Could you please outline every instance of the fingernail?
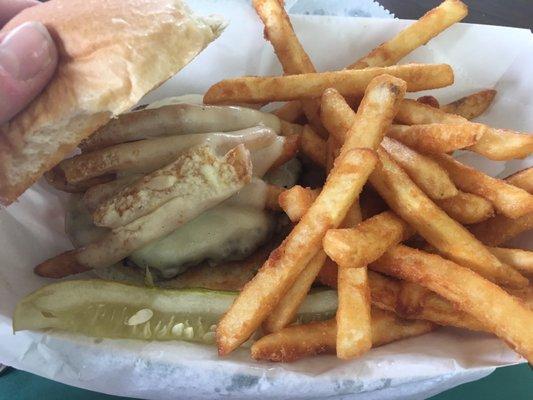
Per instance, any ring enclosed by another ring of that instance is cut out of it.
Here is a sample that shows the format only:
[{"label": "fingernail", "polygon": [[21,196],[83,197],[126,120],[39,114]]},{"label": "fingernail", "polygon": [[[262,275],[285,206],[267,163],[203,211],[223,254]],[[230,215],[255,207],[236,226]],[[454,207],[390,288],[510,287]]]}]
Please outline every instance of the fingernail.
[{"label": "fingernail", "polygon": [[27,22],[14,29],[6,35],[0,44],[0,68],[3,69],[15,79],[21,81],[25,81],[34,77],[48,65],[52,60],[52,54],[53,41],[45,27],[39,22]]}]

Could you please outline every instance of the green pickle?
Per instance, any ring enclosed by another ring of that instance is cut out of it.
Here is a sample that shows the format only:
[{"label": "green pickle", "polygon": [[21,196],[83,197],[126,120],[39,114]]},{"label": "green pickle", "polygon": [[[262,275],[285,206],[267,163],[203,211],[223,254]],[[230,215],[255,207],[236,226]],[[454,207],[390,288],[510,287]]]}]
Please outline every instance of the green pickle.
[{"label": "green pickle", "polygon": [[[22,299],[16,308],[13,320],[13,331],[30,330],[59,330],[82,334],[99,338],[121,338],[151,340],[181,340],[209,344],[214,343],[216,324],[235,299],[238,293],[198,289],[186,289],[176,290],[141,287],[100,280],[77,280],[51,284],[40,289]],[[334,315],[337,307],[336,291],[322,290],[310,293],[300,308],[296,323],[303,323],[330,318]]]}]

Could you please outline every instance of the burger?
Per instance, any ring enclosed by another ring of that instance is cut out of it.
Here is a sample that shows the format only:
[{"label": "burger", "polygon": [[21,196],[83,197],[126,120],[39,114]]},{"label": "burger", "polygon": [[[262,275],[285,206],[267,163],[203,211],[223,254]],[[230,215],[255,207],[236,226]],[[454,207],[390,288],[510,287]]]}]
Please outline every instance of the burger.
[{"label": "burger", "polygon": [[279,211],[276,199],[280,191],[297,183],[300,166],[296,156],[298,137],[274,115],[241,105],[205,106],[200,95],[177,96],[141,106],[136,105],[143,96],[175,74],[223,31],[224,24],[219,18],[198,18],[179,0],[143,0],[127,2],[68,1],[54,0],[23,11],[3,29],[11,29],[29,20],[40,20],[50,30],[60,52],[58,70],[47,88],[25,111],[0,129],[0,200],[7,206],[42,175],[57,189],[71,193],[66,218],[66,231],[75,248],[38,265],[35,270],[39,275],[57,278],[91,270],[106,279],[171,287],[198,286],[217,289],[237,289],[250,279],[284,231],[288,223]]}]

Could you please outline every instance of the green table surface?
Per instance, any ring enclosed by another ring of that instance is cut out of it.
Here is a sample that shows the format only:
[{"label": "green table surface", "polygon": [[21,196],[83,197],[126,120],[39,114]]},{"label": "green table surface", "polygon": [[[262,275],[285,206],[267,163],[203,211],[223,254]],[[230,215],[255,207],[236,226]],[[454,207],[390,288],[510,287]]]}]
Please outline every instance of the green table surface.
[{"label": "green table surface", "polygon": [[[431,398],[433,400],[455,400],[472,399],[495,400],[505,399],[514,400],[533,400],[533,370],[526,363],[516,366],[500,368],[486,378],[473,382],[461,385]],[[41,400],[118,400],[127,398],[102,394],[61,384],[23,371],[11,370],[0,377],[0,400],[32,400],[37,398]]]},{"label": "green table surface", "polygon": [[[433,397],[432,400],[476,399],[493,400],[505,399],[514,400],[533,400],[533,370],[526,364],[516,366],[500,368],[486,378],[459,386]],[[0,400],[22,400],[31,399],[54,400],[58,399],[79,400],[118,400],[127,398],[97,393],[61,384],[23,371],[11,370],[0,376]],[[533,16],[533,0],[463,0],[470,7],[470,14],[465,21],[469,22],[524,27],[530,27]],[[382,4],[400,18],[411,19],[416,19],[425,11],[441,2],[441,0],[380,0]]]}]

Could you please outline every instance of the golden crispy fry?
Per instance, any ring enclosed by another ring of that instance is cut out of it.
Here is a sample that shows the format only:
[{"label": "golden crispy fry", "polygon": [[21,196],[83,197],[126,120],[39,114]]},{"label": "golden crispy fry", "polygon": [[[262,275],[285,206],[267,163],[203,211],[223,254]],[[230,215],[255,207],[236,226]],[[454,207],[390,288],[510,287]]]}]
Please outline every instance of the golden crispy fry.
[{"label": "golden crispy fry", "polygon": [[459,191],[457,195],[453,197],[445,199],[435,200],[436,204],[441,208],[452,218],[462,224],[475,224],[487,220],[495,215],[495,211],[491,202],[482,197],[469,193]]},{"label": "golden crispy fry", "polygon": [[321,121],[330,134],[340,143],[344,143],[345,138],[348,131],[353,125],[355,121],[356,113],[349,105],[341,94],[335,90],[327,89],[322,96],[321,111]]},{"label": "golden crispy fry", "polygon": [[292,123],[285,121],[280,121],[281,130],[281,134],[284,136],[301,135],[304,127],[301,125]]},{"label": "golden crispy fry", "polygon": [[[362,264],[348,265],[345,271],[339,272],[338,280],[339,306],[336,317],[338,326],[337,337],[337,357],[345,359],[356,357],[369,350],[371,346],[370,327],[370,303],[368,299],[368,284],[366,274],[366,265]],[[388,75],[383,75],[372,80],[368,86],[351,126],[345,134],[344,144],[340,151],[340,157],[344,154],[345,149],[366,147],[372,149],[376,149],[383,138],[392,121],[406,90],[406,84],[401,80]],[[343,223],[345,227],[353,227],[360,219],[361,214],[359,205],[357,201],[352,204],[352,211]],[[330,96],[335,103],[339,95],[334,89],[327,89],[323,95],[322,103],[327,103]]]},{"label": "golden crispy fry", "polygon": [[308,263],[320,249],[323,237],[328,229],[340,225],[348,209],[360,192],[376,162],[376,157],[373,151],[365,149],[357,149],[346,153],[338,159],[334,168],[330,174],[322,191],[314,203],[278,249],[274,251],[255,277],[248,283],[220,322],[217,328],[217,342],[220,355],[227,354],[244,342],[259,326],[274,308]]},{"label": "golden crispy fry", "polygon": [[[333,354],[336,350],[337,325],[335,319],[326,321],[292,326],[268,335],[261,338],[252,345],[251,354],[255,360],[265,360],[279,362],[291,362],[309,356],[321,354]],[[372,346],[375,347],[405,338],[416,336],[429,332],[434,329],[434,325],[426,321],[411,321],[401,320],[392,313],[378,309],[372,308],[371,328]]]},{"label": "golden crispy fry", "polygon": [[232,102],[243,102],[260,103],[274,101],[283,101],[319,98],[326,88],[335,88],[344,96],[355,96],[362,95],[370,81],[379,75],[388,74],[404,80],[407,84],[407,91],[417,91],[447,86],[453,84],[453,72],[450,66],[445,64],[407,64],[398,66],[371,68],[360,70],[344,70],[340,71],[269,77],[246,77],[224,80],[210,87],[204,96],[204,103],[209,104]]},{"label": "golden crispy fry", "polygon": [[355,69],[392,65],[396,63],[417,48],[424,45],[430,40],[455,23],[463,19],[467,15],[468,10],[465,4],[458,0],[446,0],[437,7],[429,11],[417,21],[405,29],[398,33],[395,37],[376,48],[366,56],[347,67]]},{"label": "golden crispy fry", "polygon": [[300,139],[300,144],[301,152],[307,156],[315,163],[320,166],[325,167],[326,165],[326,141],[319,136],[315,132],[309,125],[305,125]]},{"label": "golden crispy fry", "polygon": [[444,169],[437,163],[429,157],[420,154],[401,143],[389,137],[384,137],[381,145],[385,150],[407,174],[420,189],[426,193],[428,197],[434,200],[444,199],[454,197],[460,193]]},{"label": "golden crispy fry", "polygon": [[459,306],[463,311],[467,311],[495,334],[504,340],[529,361],[533,360],[533,312],[512,296],[508,294],[501,288],[466,268],[438,256],[404,246],[399,245],[384,254],[378,261],[371,264],[371,268],[421,285],[441,295]]},{"label": "golden crispy fry", "polygon": [[97,209],[99,205],[110,198],[115,195],[121,190],[127,186],[142,178],[142,175],[134,174],[135,175],[130,175],[105,183],[95,185],[88,189],[83,196],[83,202],[88,211],[92,214]]},{"label": "golden crispy fry", "polygon": [[298,222],[311,206],[318,196],[320,192],[319,190],[313,190],[297,185],[281,193],[278,200],[281,207],[292,222]]},{"label": "golden crispy fry", "polygon": [[[516,158],[524,158],[533,152],[533,135],[506,130],[493,128],[487,126],[482,136],[474,145],[469,147],[468,150],[478,153],[492,160],[508,160]],[[408,125],[431,124],[435,123],[450,124],[461,124],[470,123],[468,120],[458,115],[448,114],[441,110],[425,105],[413,100],[405,99],[402,103],[395,119],[399,123]]]},{"label": "golden crispy fry", "polygon": [[487,220],[477,224],[469,226],[469,229],[474,236],[480,241],[486,245],[493,246],[497,246],[503,244],[524,232],[533,229],[533,213],[529,213],[521,217],[514,219],[509,218],[503,215],[499,214]]},{"label": "golden crispy fry", "polygon": [[480,124],[427,124],[425,125],[414,125],[410,126],[404,125],[393,125],[387,133],[388,136],[397,140],[412,148],[425,153],[447,153],[474,145],[482,136],[487,126]]},{"label": "golden crispy fry", "polygon": [[176,155],[196,145],[210,143],[216,147],[221,146],[227,150],[242,143],[246,144],[248,148],[253,150],[262,148],[278,140],[288,141],[297,138],[292,136],[285,138],[278,137],[272,129],[264,127],[255,127],[234,132],[198,134],[183,136],[172,136],[120,144],[76,156],[62,161],[58,166],[64,173],[69,183],[76,183],[105,174],[117,172],[132,173],[148,173],[167,165],[176,159]]},{"label": "golden crispy fry", "polygon": [[336,349],[337,357],[343,359],[349,359],[360,356],[372,347],[371,317],[370,314],[370,297],[366,267],[358,268],[342,268],[338,273],[338,308],[336,316],[337,328]]},{"label": "golden crispy fry", "polygon": [[[533,213],[529,213],[521,217],[514,219],[509,218],[501,214],[497,215],[492,218],[485,221],[469,227],[470,231],[483,243],[490,246],[497,246],[506,242],[526,231],[533,229]],[[528,188],[528,181],[523,179],[512,179],[513,175],[512,175],[506,179],[512,178],[511,179],[512,184],[525,190]]]},{"label": "golden crispy fry", "polygon": [[488,89],[490,90],[483,90],[461,98],[453,102],[440,107],[443,111],[447,113],[459,115],[469,120],[473,119],[484,113],[491,104],[497,92],[494,90]]},{"label": "golden crispy fry", "polygon": [[347,229],[330,229],[325,236],[323,242],[324,249],[327,255],[341,267],[360,267],[365,266],[379,258],[388,248],[397,244],[405,240],[414,234],[414,230],[406,223],[390,211],[386,211],[362,222],[355,227]]},{"label": "golden crispy fry", "polygon": [[[371,67],[386,67],[394,64],[417,48],[423,45],[450,26],[464,18],[467,14],[467,8],[463,3],[457,0],[447,0],[437,7],[431,10],[411,25],[397,34],[395,37],[384,43],[364,57],[351,65],[347,68],[356,69]],[[301,114],[301,106],[296,102],[290,102],[276,113],[279,117],[291,122],[295,122]]]},{"label": "golden crispy fry", "polygon": [[[309,57],[302,46],[293,30],[289,17],[285,11],[284,7],[276,0],[254,0],[253,5],[257,13],[261,19],[265,27],[264,32],[265,38],[270,41],[281,64],[285,73],[289,75],[293,74],[314,73],[316,71]],[[318,133],[322,134],[323,128],[321,128],[320,119],[318,115],[319,104],[315,101],[311,100],[306,100],[301,102],[304,112],[308,120]]]},{"label": "golden crispy fry", "polygon": [[416,101],[430,106],[436,108],[440,108],[440,104],[439,101],[433,96],[430,95],[426,96],[422,96],[416,99]]},{"label": "golden crispy fry", "polygon": [[508,266],[503,264],[494,256],[471,234],[467,230],[434,204],[410,179],[407,175],[388,155],[384,150],[377,150],[381,162],[376,167],[370,178],[370,182],[393,210],[431,244],[448,257],[462,265],[466,266],[493,281],[513,287],[521,287],[527,285],[527,280],[517,272]]},{"label": "golden crispy fry", "polygon": [[[345,135],[345,140],[339,143],[344,143],[340,153],[342,155],[346,149],[355,148],[364,148],[377,149],[383,138],[390,126],[406,91],[406,84],[401,80],[388,75],[382,75],[370,81],[365,96],[361,102],[352,125]],[[327,101],[329,92],[334,89],[328,89],[324,94],[325,98],[322,101]]]},{"label": "golden crispy fry", "polygon": [[329,135],[326,144],[326,172],[328,173],[333,168],[334,162],[336,158],[340,152],[341,144],[337,141],[333,135]]},{"label": "golden crispy fry", "polygon": [[533,167],[531,167],[515,173],[505,178],[505,181],[510,184],[521,188],[531,194],[533,194]]},{"label": "golden crispy fry", "polygon": [[489,250],[499,259],[504,263],[512,267],[525,274],[533,274],[533,252],[521,249],[506,248],[496,247],[489,247]]},{"label": "golden crispy fry", "polygon": [[[233,169],[220,175],[218,185],[200,183],[192,193],[188,192],[167,202],[151,213],[140,218],[126,225],[112,230],[101,239],[82,248],[67,252],[39,264],[35,269],[36,274],[47,277],[58,278],[96,268],[106,267],[114,264],[131,254],[135,250],[171,233],[180,226],[196,217],[204,211],[226,199],[235,193],[251,180],[252,174],[251,170],[250,155],[243,145],[239,145],[225,156],[228,163],[232,165]],[[203,189],[204,193],[199,198],[198,193]],[[206,167],[201,163],[197,168]]]},{"label": "golden crispy fry", "polygon": [[301,304],[305,298],[325,260],[327,256],[321,249],[308,263],[295,282],[288,290],[271,313],[266,319],[263,324],[263,329],[267,332],[276,332],[293,322],[296,315]]},{"label": "golden crispy fry", "polygon": [[454,182],[461,190],[481,196],[492,202],[496,210],[508,217],[513,218],[518,218],[533,211],[533,196],[524,190],[498,179],[489,176],[471,167],[461,163],[450,156],[445,154],[441,154],[432,156],[448,173]]},{"label": "golden crispy fry", "polygon": [[253,0],[253,5],[258,15],[265,26],[264,34],[266,39],[272,43],[276,54],[281,63],[286,74],[296,74],[310,72],[314,72],[315,69],[309,57],[302,46],[293,30],[290,20],[283,7],[278,0]]},{"label": "golden crispy fry", "polygon": [[108,122],[80,144],[80,148],[85,152],[89,152],[122,143],[158,137],[202,133],[235,131],[259,125],[263,125],[272,129],[278,134],[280,130],[280,121],[274,115],[245,107],[209,106],[197,104],[180,103],[167,105],[157,108],[147,108],[122,114]]},{"label": "golden crispy fry", "polygon": [[275,115],[283,121],[286,121],[292,123],[296,123],[299,119],[302,114],[301,102],[297,101],[292,101],[285,104],[281,107],[275,110],[273,113]]},{"label": "golden crispy fry", "polygon": [[[388,277],[373,271],[369,270],[368,275],[372,305],[381,309],[393,312],[401,318],[426,320],[445,326],[452,326],[477,331],[488,331],[483,325],[469,314],[459,309],[456,305],[433,292],[418,285]],[[328,258],[319,275],[320,282],[333,288],[337,287],[337,266]],[[409,292],[416,291],[416,296]],[[414,304],[417,298],[419,303]]]},{"label": "golden crispy fry", "polygon": [[[282,147],[281,151],[271,165],[267,170],[267,171],[276,169],[277,168],[294,158],[298,152],[300,145],[300,135],[294,134],[289,136],[283,137],[277,137],[277,140],[282,140]],[[254,161],[254,165],[257,166],[258,157]],[[253,171],[256,173],[256,170]],[[261,150],[258,151],[261,152]]]}]

